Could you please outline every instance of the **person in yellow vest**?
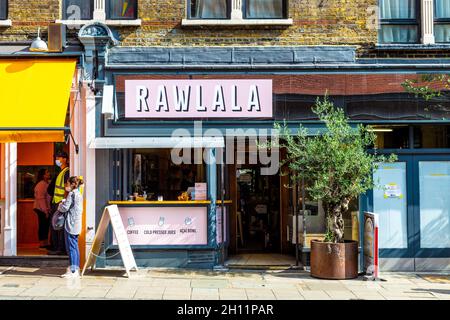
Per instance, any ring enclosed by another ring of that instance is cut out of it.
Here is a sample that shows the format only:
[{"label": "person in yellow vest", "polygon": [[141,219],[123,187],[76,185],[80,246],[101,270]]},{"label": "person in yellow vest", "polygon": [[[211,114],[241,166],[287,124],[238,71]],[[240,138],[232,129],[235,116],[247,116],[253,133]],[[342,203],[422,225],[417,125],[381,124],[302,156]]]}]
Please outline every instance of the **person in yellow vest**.
[{"label": "person in yellow vest", "polygon": [[[55,163],[60,169],[59,173],[49,186],[48,192],[52,198],[51,208],[51,212],[50,221],[52,221],[52,216],[57,210],[59,205],[64,198],[65,200],[65,192],[66,194],[65,186],[70,177],[69,166],[69,155],[65,152],[60,152],[55,155],[56,160]],[[64,236],[64,231],[62,230],[56,231],[51,225],[51,247],[47,254],[52,255],[66,255],[65,241]]]}]

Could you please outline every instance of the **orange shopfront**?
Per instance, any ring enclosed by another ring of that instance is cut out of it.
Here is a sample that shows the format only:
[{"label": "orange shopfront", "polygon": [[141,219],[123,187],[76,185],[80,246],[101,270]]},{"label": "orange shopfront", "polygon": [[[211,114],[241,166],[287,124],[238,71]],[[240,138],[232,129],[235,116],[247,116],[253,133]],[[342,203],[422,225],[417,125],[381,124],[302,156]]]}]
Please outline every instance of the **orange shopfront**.
[{"label": "orange shopfront", "polygon": [[[42,256],[47,254],[46,250],[39,249],[38,226],[38,215],[33,211],[34,203],[34,187],[37,181],[37,172],[42,169],[47,169],[54,178],[58,173],[54,157],[57,151],[66,151],[70,156],[71,163],[79,163],[80,154],[74,151],[76,138],[74,134],[80,125],[77,117],[80,99],[78,84],[77,59],[73,58],[25,58],[0,60],[0,204],[1,223],[0,234],[0,257],[23,257]],[[78,168],[71,164],[71,171],[76,172]]]}]

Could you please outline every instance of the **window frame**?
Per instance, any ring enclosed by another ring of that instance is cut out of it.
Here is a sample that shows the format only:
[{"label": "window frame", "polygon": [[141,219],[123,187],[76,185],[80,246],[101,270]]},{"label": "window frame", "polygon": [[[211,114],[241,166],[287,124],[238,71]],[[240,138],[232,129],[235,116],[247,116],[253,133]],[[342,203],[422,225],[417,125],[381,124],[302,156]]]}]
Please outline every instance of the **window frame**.
[{"label": "window frame", "polygon": [[194,1],[198,1],[196,0],[186,0],[187,8],[187,19],[190,20],[215,20],[222,21],[229,20],[231,19],[232,3],[233,0],[227,0],[227,17],[225,18],[204,18],[192,17],[192,5]]},{"label": "window frame", "polygon": [[[2,2],[4,2],[5,10],[4,12],[0,11],[0,21],[3,21],[8,19],[8,15],[9,1],[7,0],[0,0]],[[1,4],[0,7],[1,9]]]},{"label": "window frame", "polygon": [[[437,25],[449,25],[450,28],[450,17],[446,18],[437,18],[437,11],[436,0],[434,0],[433,3],[433,18],[434,30],[437,29],[434,27]],[[445,44],[446,44],[450,43],[450,41],[444,42],[440,42],[436,41],[436,43]],[[434,31],[434,35],[435,36],[436,36],[436,32]]]},{"label": "window frame", "polygon": [[105,3],[105,10],[106,20],[111,20],[115,21],[122,20],[133,21],[138,19],[139,13],[139,2],[140,1],[136,0],[136,6],[134,14],[135,15],[131,18],[124,17],[118,18],[112,18],[110,15],[111,12],[110,7],[110,2],[115,0],[106,0]]},{"label": "window frame", "polygon": [[[421,40],[421,33],[422,29],[421,22],[421,0],[415,0],[416,12],[416,19],[383,19],[381,16],[381,9],[379,15],[380,30],[378,36],[378,42],[382,44],[411,44],[409,45],[419,44]],[[381,42],[381,29],[383,25],[398,26],[417,26],[417,38],[415,42]],[[382,0],[377,1],[380,9]]]},{"label": "window frame", "polygon": [[256,17],[254,18],[248,17],[248,11],[249,3],[248,5],[249,0],[243,0],[242,3],[242,9],[243,19],[248,20],[281,20],[288,19],[289,11],[289,0],[281,0],[283,3],[283,10],[282,8],[283,13],[283,17],[279,18],[271,17],[273,18],[266,18]]},{"label": "window frame", "polygon": [[[67,6],[66,2],[69,0],[63,0],[62,3],[62,19],[66,21],[70,21],[69,17],[67,15]],[[90,18],[86,19],[81,18],[80,20],[83,21],[90,21],[94,19],[95,0],[89,0],[90,2],[91,7],[90,14]],[[84,3],[89,3],[85,1],[84,1]]]}]

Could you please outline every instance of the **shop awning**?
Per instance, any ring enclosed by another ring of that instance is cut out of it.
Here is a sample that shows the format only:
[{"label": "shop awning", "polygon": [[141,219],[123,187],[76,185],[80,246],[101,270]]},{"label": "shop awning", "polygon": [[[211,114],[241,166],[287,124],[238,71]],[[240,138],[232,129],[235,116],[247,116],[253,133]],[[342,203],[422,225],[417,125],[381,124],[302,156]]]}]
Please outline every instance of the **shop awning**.
[{"label": "shop awning", "polygon": [[89,148],[96,149],[124,149],[147,148],[151,149],[174,148],[223,148],[225,145],[223,137],[153,137],[123,138],[118,138],[113,137],[109,138],[97,138],[92,141]]},{"label": "shop awning", "polygon": [[15,60],[0,60],[0,142],[57,142],[64,141],[65,122],[72,84],[76,66],[76,60],[70,59],[19,59]]}]

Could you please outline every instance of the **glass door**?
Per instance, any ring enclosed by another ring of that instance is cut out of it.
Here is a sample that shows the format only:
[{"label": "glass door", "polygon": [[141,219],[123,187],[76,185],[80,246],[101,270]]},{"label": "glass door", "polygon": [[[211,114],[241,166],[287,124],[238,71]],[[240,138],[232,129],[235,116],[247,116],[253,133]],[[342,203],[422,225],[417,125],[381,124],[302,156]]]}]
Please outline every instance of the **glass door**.
[{"label": "glass door", "polygon": [[416,171],[414,184],[415,192],[415,211],[414,216],[415,236],[415,247],[416,257],[450,257],[450,156],[414,156],[414,166]]},{"label": "glass door", "polygon": [[406,257],[411,255],[412,245],[412,234],[409,222],[412,210],[411,203],[411,198],[412,194],[410,184],[412,166],[409,157],[400,157],[398,162],[394,163],[386,163],[380,164],[378,170],[374,172],[374,180],[377,186],[373,191],[373,195],[371,198],[371,210],[379,215],[379,220],[380,232],[379,239],[380,253],[381,257]]}]

